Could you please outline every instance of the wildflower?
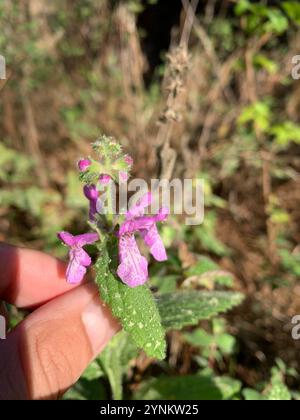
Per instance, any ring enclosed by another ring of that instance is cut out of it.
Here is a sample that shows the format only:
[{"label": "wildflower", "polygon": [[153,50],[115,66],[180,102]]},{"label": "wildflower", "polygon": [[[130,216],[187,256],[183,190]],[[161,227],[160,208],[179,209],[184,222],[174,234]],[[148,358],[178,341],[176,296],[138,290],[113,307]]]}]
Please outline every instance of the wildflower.
[{"label": "wildflower", "polygon": [[60,232],[58,235],[59,239],[63,241],[70,249],[69,254],[69,258],[70,258],[66,273],[66,277],[69,284],[77,284],[81,282],[87,270],[87,267],[91,265],[91,258],[83,248],[83,246],[94,243],[98,240],[98,233],[88,233],[76,236],[74,236],[67,232]]},{"label": "wildflower", "polygon": [[89,167],[91,165],[91,161],[88,159],[81,159],[78,163],[78,167],[81,172],[85,172]]},{"label": "wildflower", "polygon": [[100,174],[99,181],[100,183],[105,186],[109,184],[111,180],[111,179],[110,175],[106,174],[102,174],[101,176]]},{"label": "wildflower", "polygon": [[95,185],[91,184],[93,185],[86,185],[84,188],[84,193],[85,197],[89,200],[90,204],[89,216],[90,220],[91,221],[95,221],[95,217],[97,213],[97,206],[98,198],[99,194],[97,189]]},{"label": "wildflower", "polygon": [[121,226],[118,234],[119,238],[119,255],[120,263],[117,272],[122,281],[130,287],[136,287],[145,283],[148,279],[148,263],[145,257],[141,255],[136,242],[135,235],[136,231],[140,233],[145,243],[149,248],[152,255],[158,261],[163,261],[167,260],[167,256],[166,251],[157,229],[156,223],[164,221],[168,216],[169,210],[165,208],[160,209],[158,213],[154,216],[145,216],[145,209],[152,203],[152,194],[146,194],[140,199],[138,203],[127,212],[125,221]]},{"label": "wildflower", "polygon": [[133,158],[129,155],[125,155],[124,159],[125,163],[126,163],[130,166],[134,165],[133,164]]}]

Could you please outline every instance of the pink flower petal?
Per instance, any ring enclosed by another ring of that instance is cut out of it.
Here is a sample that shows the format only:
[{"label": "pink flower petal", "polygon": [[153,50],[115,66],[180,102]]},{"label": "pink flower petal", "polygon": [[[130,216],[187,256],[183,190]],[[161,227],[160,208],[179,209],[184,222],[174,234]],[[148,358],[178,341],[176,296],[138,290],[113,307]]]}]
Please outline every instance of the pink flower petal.
[{"label": "pink flower petal", "polygon": [[58,238],[62,241],[67,245],[70,247],[74,246],[76,240],[74,236],[68,232],[63,231],[57,234]]},{"label": "pink flower petal", "polygon": [[169,209],[166,207],[162,207],[164,208],[161,208],[156,216],[154,216],[155,223],[156,222],[161,222],[165,221],[168,217],[170,213]]},{"label": "pink flower petal", "polygon": [[130,155],[126,155],[124,158],[125,163],[126,163],[130,166],[134,165],[133,164],[133,159]]},{"label": "pink flower petal", "polygon": [[84,249],[80,248],[79,249],[75,249],[71,251],[75,255],[76,259],[79,263],[81,265],[85,267],[86,267],[90,266],[92,261],[90,257]]},{"label": "pink flower petal", "polygon": [[108,185],[111,181],[111,179],[110,175],[106,174],[102,174],[99,178],[99,182],[103,185],[105,186]]},{"label": "pink flower petal", "polygon": [[71,251],[70,254],[70,260],[68,265],[66,274],[67,282],[71,284],[76,284],[80,283],[83,279],[85,275],[87,270],[85,266],[81,264],[77,254],[76,252]]},{"label": "pink flower petal", "polygon": [[137,204],[131,207],[127,213],[125,218],[129,220],[137,217],[143,216],[145,212],[145,210],[152,202],[152,194],[149,192],[142,197],[142,198],[138,200]]},{"label": "pink flower petal", "polygon": [[91,161],[88,159],[81,159],[78,163],[78,167],[81,172],[85,172],[89,167],[91,165]]},{"label": "pink flower petal", "polygon": [[127,233],[132,233],[136,232],[140,230],[148,230],[155,222],[153,217],[139,217],[139,218],[128,220],[124,222],[121,226],[119,231],[119,235],[121,236]]},{"label": "pink flower petal", "polygon": [[76,246],[81,247],[85,246],[86,245],[95,243],[99,238],[98,234],[96,233],[84,233],[86,234],[82,234],[75,237],[75,242]]},{"label": "pink flower petal", "polygon": [[151,253],[156,260],[162,262],[162,261],[166,261],[168,259],[167,254],[165,248],[155,224],[154,224],[149,228],[151,229],[141,231],[141,234],[145,242],[145,243],[149,248]]},{"label": "pink flower petal", "polygon": [[134,235],[125,235],[120,238],[119,245],[119,250],[120,264],[117,271],[118,275],[124,283],[133,288],[144,284],[148,279],[148,263],[145,257],[141,255],[136,242]]}]

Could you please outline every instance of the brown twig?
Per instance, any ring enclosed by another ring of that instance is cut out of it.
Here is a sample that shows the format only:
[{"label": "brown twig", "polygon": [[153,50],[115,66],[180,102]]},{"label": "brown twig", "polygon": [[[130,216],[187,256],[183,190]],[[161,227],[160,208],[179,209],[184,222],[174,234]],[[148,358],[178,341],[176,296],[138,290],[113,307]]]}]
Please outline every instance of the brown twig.
[{"label": "brown twig", "polygon": [[191,33],[195,18],[195,13],[199,0],[192,0],[191,3],[187,0],[182,0],[183,6],[186,13],[185,21],[180,41],[179,46],[171,51],[168,56],[169,60],[169,66],[168,77],[166,77],[165,82],[169,82],[168,85],[169,94],[167,100],[167,104],[160,121],[161,125],[157,135],[156,144],[158,148],[160,147],[161,170],[160,177],[163,179],[170,179],[174,171],[177,155],[174,149],[171,148],[170,144],[174,123],[179,121],[179,117],[177,114],[177,108],[179,100],[179,95],[182,91],[184,86],[184,82],[188,67],[188,62],[189,58],[188,53],[188,46]]}]

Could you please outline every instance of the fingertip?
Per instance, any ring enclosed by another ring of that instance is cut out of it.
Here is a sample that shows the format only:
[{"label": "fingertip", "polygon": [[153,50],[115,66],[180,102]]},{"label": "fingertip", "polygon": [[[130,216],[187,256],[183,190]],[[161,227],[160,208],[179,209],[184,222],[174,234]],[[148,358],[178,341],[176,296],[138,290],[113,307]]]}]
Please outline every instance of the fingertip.
[{"label": "fingertip", "polygon": [[[9,336],[6,344],[14,349],[18,348],[18,358],[20,362],[21,369],[14,373],[15,378],[10,378],[11,383],[26,382],[26,398],[33,399],[55,399],[76,382],[89,363],[98,355],[112,337],[120,328],[118,322],[113,318],[109,309],[100,301],[97,289],[93,284],[86,284],[61,296],[38,309],[24,320]],[[6,360],[2,359],[0,366],[6,365]],[[11,357],[9,351],[6,357]],[[11,371],[6,374],[11,375]]]},{"label": "fingertip", "polygon": [[39,251],[20,248],[4,244],[0,244],[0,297],[10,303],[14,304],[19,307],[37,307],[73,289],[78,286],[67,283],[65,275],[66,271],[66,264],[59,260]]}]

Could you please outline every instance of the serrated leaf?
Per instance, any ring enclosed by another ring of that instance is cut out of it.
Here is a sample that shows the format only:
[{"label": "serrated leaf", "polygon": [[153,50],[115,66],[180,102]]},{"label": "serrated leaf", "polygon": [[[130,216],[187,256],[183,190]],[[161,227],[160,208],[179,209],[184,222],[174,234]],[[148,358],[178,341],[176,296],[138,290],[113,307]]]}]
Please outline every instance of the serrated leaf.
[{"label": "serrated leaf", "polygon": [[112,394],[114,400],[121,400],[123,395],[122,379],[128,368],[129,362],[138,354],[138,350],[129,335],[124,331],[122,331],[113,338],[98,358],[104,372],[108,378],[111,386]]},{"label": "serrated leaf", "polygon": [[114,316],[120,320],[124,330],[130,334],[137,346],[146,352],[148,356],[160,359],[164,359],[166,350],[165,331],[162,325],[160,315],[156,304],[152,294],[147,285],[134,288],[130,288],[124,284],[117,278],[116,271],[118,261],[117,252],[117,241],[114,240],[109,243],[104,243],[101,247],[100,252],[100,256],[96,264],[96,282],[99,288],[101,297],[104,301],[111,309]]},{"label": "serrated leaf", "polygon": [[222,312],[225,312],[238,305],[243,301],[243,295],[239,293],[229,292],[212,292],[192,291],[190,292],[179,292],[172,294],[164,294],[158,297],[158,306],[162,321],[163,324],[166,329],[179,329],[189,325],[196,325],[201,320],[206,320],[211,318]]}]

